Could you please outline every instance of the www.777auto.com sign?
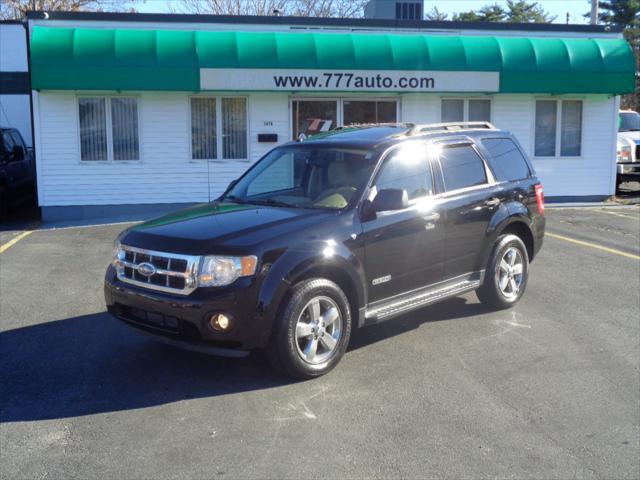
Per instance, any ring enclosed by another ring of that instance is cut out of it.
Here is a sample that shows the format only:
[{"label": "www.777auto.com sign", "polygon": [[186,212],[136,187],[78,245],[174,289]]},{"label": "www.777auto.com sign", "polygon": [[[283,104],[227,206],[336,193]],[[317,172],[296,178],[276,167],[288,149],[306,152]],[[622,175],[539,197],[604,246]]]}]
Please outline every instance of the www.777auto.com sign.
[{"label": "www.777auto.com sign", "polygon": [[379,92],[499,92],[499,72],[441,71],[403,71],[341,70],[332,71],[272,69],[218,69],[202,68],[200,72],[200,90],[268,91],[318,91]]}]

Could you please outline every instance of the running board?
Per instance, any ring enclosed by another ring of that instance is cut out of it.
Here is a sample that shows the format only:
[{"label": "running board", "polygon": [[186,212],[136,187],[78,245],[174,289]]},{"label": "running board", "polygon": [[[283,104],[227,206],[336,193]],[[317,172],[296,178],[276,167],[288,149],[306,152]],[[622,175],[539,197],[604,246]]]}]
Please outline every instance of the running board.
[{"label": "running board", "polygon": [[365,316],[365,324],[371,324],[381,322],[388,319],[423,307],[433,303],[477,289],[481,284],[481,280],[465,280],[436,290],[424,291],[415,295],[391,302],[376,308],[366,311]]}]

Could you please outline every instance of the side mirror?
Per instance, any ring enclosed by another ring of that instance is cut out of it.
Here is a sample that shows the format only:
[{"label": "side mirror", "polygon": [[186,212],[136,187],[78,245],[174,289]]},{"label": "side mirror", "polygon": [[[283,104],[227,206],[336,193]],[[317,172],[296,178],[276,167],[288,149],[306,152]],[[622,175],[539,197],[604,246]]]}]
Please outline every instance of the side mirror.
[{"label": "side mirror", "polygon": [[17,145],[13,147],[12,154],[12,160],[15,161],[20,161],[24,160],[25,156],[25,152],[23,147],[18,145]]},{"label": "side mirror", "polygon": [[409,207],[407,191],[403,189],[383,189],[378,191],[372,203],[373,208],[375,212],[401,210]]}]

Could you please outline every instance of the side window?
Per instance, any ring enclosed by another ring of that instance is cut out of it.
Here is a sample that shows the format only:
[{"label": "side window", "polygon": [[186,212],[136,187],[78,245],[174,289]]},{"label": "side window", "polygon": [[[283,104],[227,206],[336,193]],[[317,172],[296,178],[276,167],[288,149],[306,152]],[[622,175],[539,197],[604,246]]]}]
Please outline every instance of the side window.
[{"label": "side window", "polygon": [[14,141],[14,144],[20,146],[26,151],[26,146],[20,134],[16,131],[11,131],[11,135]]},{"label": "side window", "polygon": [[12,155],[13,149],[16,144],[12,136],[11,136],[9,131],[3,131],[2,134],[5,151],[8,155]]},{"label": "side window", "polygon": [[434,193],[430,166],[426,154],[426,149],[415,149],[411,148],[410,150],[401,149],[393,153],[391,157],[386,160],[376,179],[376,188],[378,191],[384,189],[405,189],[410,200]]},{"label": "side window", "polygon": [[482,160],[472,147],[468,145],[447,147],[442,150],[440,157],[445,188],[448,191],[485,184],[487,180],[484,164]]},{"label": "side window", "polygon": [[489,162],[495,175],[497,181],[514,181],[523,179],[529,177],[531,173],[525,159],[513,141],[506,138],[490,138],[482,140],[482,143],[488,151],[490,155]]}]

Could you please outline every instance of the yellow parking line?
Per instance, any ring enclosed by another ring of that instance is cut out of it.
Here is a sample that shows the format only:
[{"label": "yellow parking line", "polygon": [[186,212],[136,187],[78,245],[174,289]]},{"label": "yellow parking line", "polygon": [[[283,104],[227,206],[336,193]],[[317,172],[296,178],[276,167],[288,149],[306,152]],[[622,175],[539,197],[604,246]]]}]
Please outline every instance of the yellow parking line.
[{"label": "yellow parking line", "polygon": [[23,239],[32,233],[33,233],[33,230],[28,230],[21,233],[9,241],[1,245],[0,246],[0,254],[4,253],[4,252]]},{"label": "yellow parking line", "polygon": [[596,249],[610,253],[629,258],[640,260],[640,255],[637,255],[625,252],[597,244],[576,239],[548,232],[544,235],[554,238],[562,240],[573,243],[579,245]]},{"label": "yellow parking line", "polygon": [[640,219],[640,217],[637,217],[620,213],[616,212],[609,211],[601,209],[595,209],[591,211],[594,211],[624,218],[634,219],[635,220]]}]

